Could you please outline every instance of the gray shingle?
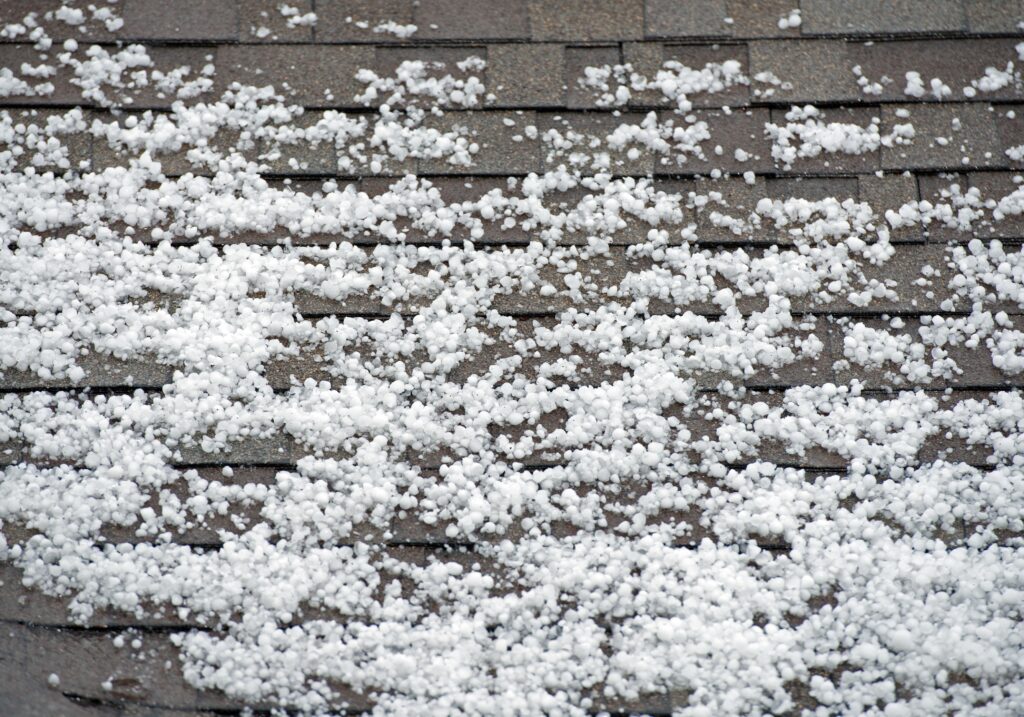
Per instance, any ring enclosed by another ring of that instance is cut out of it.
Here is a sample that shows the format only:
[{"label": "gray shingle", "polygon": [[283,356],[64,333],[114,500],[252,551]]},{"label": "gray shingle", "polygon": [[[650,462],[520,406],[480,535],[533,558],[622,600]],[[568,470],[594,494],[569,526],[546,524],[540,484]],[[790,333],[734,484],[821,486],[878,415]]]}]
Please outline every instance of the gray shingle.
[{"label": "gray shingle", "polygon": [[[740,44],[716,44],[712,45],[665,45],[663,51],[663,61],[677,61],[687,67],[699,70],[709,64],[719,64],[733,60],[740,62],[741,73],[748,74],[749,68],[747,46]],[[719,108],[725,105],[732,106],[748,104],[750,94],[749,85],[737,84],[718,92],[701,92],[687,96],[695,107],[712,107]]]},{"label": "gray shingle", "polygon": [[[695,110],[687,115],[699,122],[706,122],[710,138],[700,143],[703,156],[673,154],[659,159],[656,164],[656,172],[664,174],[681,173],[696,173],[705,174],[715,169],[735,173],[750,171],[760,173],[772,170],[771,143],[765,136],[764,127],[769,120],[769,111],[763,107],[745,110],[736,110],[727,114],[720,110]],[[687,126],[682,116],[664,110],[660,115],[661,122],[673,121],[680,126]],[[676,157],[685,157],[685,162],[680,164],[676,162]],[[742,150],[743,154],[737,155],[737,150]]]},{"label": "gray shingle", "polygon": [[[541,141],[541,161],[545,170],[551,170],[563,164],[571,169],[573,153],[583,151],[586,167],[592,167],[592,156],[599,154],[608,158],[609,162],[605,171],[623,175],[646,175],[653,172],[655,161],[652,151],[634,142],[621,149],[609,149],[606,140],[610,133],[623,124],[639,124],[645,116],[638,113],[622,113],[617,116],[609,113],[566,112],[555,115],[542,115],[538,117],[538,128],[542,134],[549,129],[555,129],[565,137],[575,133],[582,136],[568,152],[553,148],[549,143]],[[590,149],[591,143],[599,143],[600,150]],[[633,158],[629,156],[631,150],[635,150]]]},{"label": "gray shingle", "polygon": [[643,36],[643,0],[565,0],[555,3],[545,0],[529,0],[529,14],[532,37],[536,40],[566,40],[574,42],[617,40],[640,40]]},{"label": "gray shingle", "polygon": [[857,178],[851,177],[768,177],[766,181],[768,197],[779,199],[784,199],[792,197],[805,199],[809,201],[817,201],[829,198],[835,198],[842,202],[849,197],[857,201],[859,188]]},{"label": "gray shingle", "polygon": [[[259,143],[259,161],[267,167],[267,171],[278,174],[300,175],[305,174],[335,174],[338,170],[338,154],[333,142],[310,141],[302,137],[292,142],[290,137],[288,141],[264,140]],[[323,112],[307,112],[301,116],[290,121],[288,126],[303,129],[312,127],[323,118]]]},{"label": "gray shingle", "polygon": [[[1007,165],[999,140],[994,119],[994,113],[989,105],[975,104],[952,104],[888,105],[883,107],[883,132],[888,132],[894,124],[912,123],[916,132],[913,143],[882,148],[882,169],[914,168],[955,170],[964,167],[997,167]],[[904,118],[896,113],[906,113]]]},{"label": "gray shingle", "polygon": [[370,67],[375,59],[373,47],[317,45],[265,45],[261,46],[225,46],[220,49],[217,80],[222,89],[233,81],[259,86],[272,85],[289,100],[308,106],[348,107],[355,106],[353,98],[364,87],[353,78],[360,68]]},{"label": "gray shingle", "polygon": [[[313,42],[313,28],[308,25],[288,25],[289,18],[282,15],[279,8],[281,3],[276,0],[238,0],[238,13],[239,39],[244,42],[260,43],[283,42]],[[313,10],[312,0],[289,0],[288,5],[298,10],[300,15],[305,15]],[[318,13],[318,26],[324,22],[323,16]],[[329,8],[334,7],[337,3],[321,3]]]},{"label": "gray shingle", "polygon": [[[889,210],[897,211],[904,204],[918,200],[917,179],[912,175],[886,173],[880,177],[873,174],[858,176],[859,191],[858,191],[859,201],[869,204],[879,218],[879,222],[884,222],[885,212]],[[890,237],[892,241],[918,242],[924,239],[922,231],[916,226],[890,229]]]},{"label": "gray shingle", "polygon": [[237,3],[233,0],[177,0],[171,4],[163,0],[126,0],[124,7],[124,24],[118,34],[123,38],[190,41],[233,40],[238,38],[239,21]]},{"label": "gray shingle", "polygon": [[479,152],[474,155],[472,166],[453,165],[442,159],[424,159],[419,162],[419,172],[430,174],[487,174],[494,173],[515,174],[533,172],[539,169],[538,141],[525,136],[525,127],[536,124],[536,118],[533,112],[485,111],[481,112],[449,112],[439,118],[429,117],[425,125],[447,131],[458,127],[467,132],[471,141],[479,144]]},{"label": "gray shingle", "polygon": [[[876,150],[857,154],[850,154],[842,152],[822,152],[816,156],[797,158],[792,164],[790,171],[797,173],[861,173],[872,172],[878,169],[880,161],[880,151]],[[866,128],[875,120],[880,120],[881,113],[879,107],[841,107],[822,110],[818,118],[821,122],[851,124]],[[786,110],[773,109],[771,113],[772,122],[781,127],[787,125]]]},{"label": "gray shingle", "polygon": [[[936,101],[930,89],[931,80],[936,77],[949,86],[952,93],[947,100],[965,101],[964,88],[972,88],[971,83],[985,76],[988,67],[1004,70],[1008,62],[1016,58],[1015,41],[1008,39],[965,39],[961,40],[916,40],[872,43],[850,42],[847,51],[852,66],[859,65],[864,76],[870,81],[882,83],[882,93],[870,96],[873,101],[907,101],[911,99],[905,92],[907,85],[906,72],[919,72],[927,92],[920,100]],[[1007,86],[994,91],[977,91],[975,99],[981,101],[1024,97],[1024,91],[1011,81]]]},{"label": "gray shingle", "polygon": [[618,45],[608,47],[566,47],[565,52],[565,67],[564,74],[567,86],[567,106],[571,109],[581,109],[596,108],[600,92],[591,88],[581,86],[580,82],[585,76],[585,68],[590,67],[599,67],[619,64],[621,59]]},{"label": "gray shingle", "polygon": [[1024,19],[1024,0],[963,0],[966,13],[968,31],[975,33],[1020,33],[1020,28],[1018,23]]},{"label": "gray shingle", "polygon": [[684,3],[677,0],[645,0],[645,33],[647,37],[724,37],[732,35],[732,27],[723,20],[728,14],[725,0],[690,0]]},{"label": "gray shingle", "polygon": [[[978,189],[984,199],[999,200],[1020,188],[1022,184],[1014,179],[1020,179],[1020,173],[998,172],[973,172],[968,175],[968,182],[970,187]],[[994,238],[1019,240],[1024,239],[1024,215],[1018,214],[1009,214],[996,219],[988,217],[975,228],[975,233],[979,238],[986,239]]]},{"label": "gray shingle", "polygon": [[[921,200],[934,204],[941,203],[950,204],[952,195],[956,193],[966,193],[969,188],[967,173],[940,173],[938,174],[921,174],[917,176],[918,189]],[[921,227],[921,233],[928,241],[941,243],[961,241],[975,237],[973,231],[963,231],[935,222]]]},{"label": "gray shingle", "polygon": [[861,99],[862,95],[856,83],[846,51],[846,44],[838,40],[782,40],[778,41],[754,41],[749,44],[751,77],[763,72],[771,72],[784,83],[790,83],[792,88],[776,87],[770,96],[771,101],[816,102],[831,102]]},{"label": "gray shingle", "polygon": [[565,105],[566,83],[563,68],[563,46],[554,44],[498,44],[488,46],[487,89],[496,95],[496,105],[504,107],[560,107]]},{"label": "gray shingle", "polygon": [[[24,19],[31,14],[37,26],[42,28],[46,35],[57,42],[70,38],[88,42],[109,42],[116,39],[117,33],[108,29],[103,22],[91,19],[89,12],[85,12],[85,22],[80,25],[73,25],[53,17],[52,12],[67,4],[66,0],[4,0],[0,5],[0,27],[15,24],[23,24]],[[27,37],[26,33],[17,36],[0,38],[0,44],[12,42],[24,42]]]},{"label": "gray shingle", "polygon": [[1005,161],[1008,166],[1018,168],[1024,167],[1024,157],[1013,159],[1006,155],[1006,151],[1012,148],[1024,148],[1024,105],[1018,104],[1016,105],[1001,105],[995,106],[995,121]]},{"label": "gray shingle", "polygon": [[[0,145],[0,151],[10,151],[15,157],[15,166],[19,171],[31,166],[41,170],[52,170],[58,172],[80,168],[82,162],[88,162],[91,158],[92,138],[86,130],[76,131],[55,131],[49,128],[57,125],[51,123],[63,123],[66,113],[80,114],[86,127],[90,124],[90,112],[81,110],[69,110],[25,109],[23,110],[6,110],[2,113],[10,115],[15,134],[13,143]],[[49,153],[37,152],[36,138],[56,138],[67,151],[66,164],[50,161]],[[23,128],[24,132],[18,130],[19,126]]]},{"label": "gray shingle", "polygon": [[960,31],[966,29],[966,21],[961,0],[860,0],[853,2],[842,0],[801,0],[804,34],[833,34],[844,35],[854,33],[868,34],[917,33]]},{"label": "gray shingle", "polygon": [[[374,28],[385,22],[392,21],[401,25],[413,24],[413,4],[411,0],[322,0],[316,4],[317,22],[315,28],[315,37],[318,42],[362,42],[375,44],[401,42],[401,38],[386,32],[374,32]],[[420,27],[412,39],[419,37]]]},{"label": "gray shingle", "polygon": [[505,39],[527,39],[530,35],[529,15],[526,0],[420,0],[414,11],[414,23],[418,27],[416,39],[465,39],[482,40]]},{"label": "gray shingle", "polygon": [[0,106],[19,104],[38,106],[88,104],[82,100],[81,89],[69,82],[73,75],[64,68],[58,68],[55,76],[44,78],[23,76],[20,70],[23,62],[35,67],[41,64],[55,65],[52,59],[47,61],[41,60],[38,53],[31,45],[13,44],[0,44],[0,68],[10,69],[13,75],[20,78],[32,88],[39,87],[39,91],[43,92],[42,84],[51,83],[54,91],[48,94],[36,94],[34,88],[29,95],[14,94],[0,98]]},{"label": "gray shingle", "polygon": [[783,17],[788,17],[790,12],[800,4],[791,0],[727,0],[728,15],[732,18],[733,36],[739,38],[777,38],[800,37],[800,27],[780,29],[777,22]]}]

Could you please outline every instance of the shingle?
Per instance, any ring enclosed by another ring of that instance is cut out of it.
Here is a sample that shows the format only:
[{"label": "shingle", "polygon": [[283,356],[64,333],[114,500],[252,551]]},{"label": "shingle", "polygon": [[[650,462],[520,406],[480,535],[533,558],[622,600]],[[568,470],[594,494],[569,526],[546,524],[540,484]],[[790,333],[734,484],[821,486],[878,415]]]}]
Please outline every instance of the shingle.
[{"label": "shingle", "polygon": [[[67,4],[66,0],[3,0],[0,4],[0,27],[16,24],[20,25],[26,17],[32,14],[38,27],[42,28],[46,35],[55,41],[62,41],[69,38],[90,42],[108,42],[116,39],[117,33],[107,28],[104,22],[92,19],[89,12],[84,13],[85,22],[79,25],[72,25],[53,17],[52,12]],[[29,35],[21,34],[17,36],[0,38],[0,44],[11,42],[25,42]]]},{"label": "shingle", "polygon": [[[203,77],[203,70],[208,65],[217,66],[217,47],[175,46],[157,46],[146,48],[153,64],[149,71],[151,78],[154,71],[168,73],[179,68],[188,67],[189,72],[184,79],[189,82]],[[122,92],[125,97],[124,104],[133,108],[168,108],[178,99],[175,92],[161,90],[154,81],[144,87]],[[210,94],[203,92],[202,99],[206,100],[210,99]],[[118,92],[108,92],[108,96],[119,97]]]},{"label": "shingle", "polygon": [[[706,174],[715,169],[735,173],[751,171],[758,173],[772,171],[771,144],[765,136],[764,127],[770,116],[768,109],[757,108],[746,110],[736,110],[727,114],[720,110],[695,110],[686,116],[705,123],[710,137],[699,144],[703,156],[673,152],[669,157],[659,157],[656,163],[656,172],[661,174],[694,173]],[[682,116],[666,111],[659,114],[662,122],[672,121],[681,126],[688,126]],[[686,159],[680,164],[678,159]]]},{"label": "shingle", "polygon": [[[11,44],[0,44],[0,68],[9,68],[15,77],[19,77],[33,88],[48,83],[53,84],[53,91],[49,94],[32,94],[26,95],[14,94],[0,98],[0,105],[21,104],[37,106],[60,105],[91,104],[83,101],[80,88],[70,83],[72,75],[68,70],[59,66],[52,58],[45,61],[40,60],[39,54],[31,45]],[[55,76],[44,78],[36,78],[23,76],[19,69],[24,62],[34,67],[43,64],[56,67],[57,71]]]},{"label": "shingle", "polygon": [[[281,14],[280,7],[282,3],[276,0],[237,0],[239,20],[239,39],[244,42],[256,43],[267,42],[313,42],[313,27],[306,24],[297,24],[289,25],[289,18]],[[313,10],[312,0],[289,0],[288,5],[298,10],[299,15],[306,15]],[[324,23],[323,15],[318,14],[318,28]],[[336,3],[321,3],[328,8],[336,7]],[[326,8],[320,12],[328,12]]]},{"label": "shingle", "polygon": [[[90,122],[89,112],[78,109],[68,110],[25,109],[4,111],[3,114],[9,114],[16,134],[16,139],[12,144],[0,143],[0,152],[11,151],[15,156],[15,168],[20,171],[29,166],[44,170],[53,170],[58,172],[80,168],[81,163],[90,161],[92,138],[86,129],[53,131],[51,122],[63,124],[65,115],[71,113],[79,114],[86,128]],[[66,166],[61,163],[50,161],[49,152],[38,153],[35,142],[37,137],[46,140],[56,138],[67,151]],[[25,129],[24,134],[18,130],[19,125]]]},{"label": "shingle", "polygon": [[289,100],[307,106],[349,107],[355,105],[353,97],[362,91],[363,86],[354,79],[355,73],[362,68],[370,67],[375,59],[373,47],[318,45],[265,45],[261,46],[223,46],[218,56],[217,80],[223,90],[231,81],[259,86],[272,85]]},{"label": "shingle", "polygon": [[[941,430],[927,437],[918,451],[918,459],[923,462],[931,462],[937,460],[946,460],[952,462],[962,462],[978,466],[986,466],[992,453],[991,447],[983,440],[979,441],[970,435],[970,427],[963,433]],[[989,400],[990,394],[986,392],[956,390],[948,393],[944,392],[935,396],[941,411],[953,410],[959,403],[970,400],[977,401]]]},{"label": "shingle", "polygon": [[563,0],[554,3],[549,0],[529,0],[529,15],[532,37],[536,40],[565,40],[573,42],[584,42],[610,40],[637,40],[643,38],[643,0]]},{"label": "shingle", "polygon": [[[259,161],[267,167],[267,171],[278,174],[300,175],[305,174],[335,174],[338,170],[338,156],[333,142],[311,141],[301,137],[294,141],[290,137],[286,140],[264,140],[259,143]],[[305,129],[315,126],[323,117],[323,112],[308,112],[290,121],[288,126],[300,129]]]},{"label": "shingle", "polygon": [[[752,185],[741,178],[733,176],[715,180],[704,179],[693,183],[692,189],[682,188],[684,195],[692,190],[694,198],[685,197],[688,209],[686,221],[696,224],[696,241],[703,243],[742,244],[765,244],[791,241],[771,222],[763,222],[755,229],[749,228],[758,201],[769,196],[765,178],[757,177]],[[717,215],[741,222],[740,231],[734,231],[734,221],[725,223],[715,219]],[[697,206],[693,199],[705,200]],[[665,183],[658,183],[659,188],[665,187]]]},{"label": "shingle", "polygon": [[565,67],[564,74],[567,86],[567,106],[572,109],[584,109],[598,107],[597,100],[600,95],[600,91],[587,87],[581,86],[581,81],[585,76],[585,68],[590,67],[599,67],[615,65],[620,63],[620,54],[618,46],[609,47],[566,47],[565,52]]},{"label": "shingle", "polygon": [[764,72],[769,72],[792,87],[775,87],[769,98],[773,101],[820,102],[830,102],[860,99],[862,95],[856,83],[846,51],[846,43],[838,40],[781,40],[777,41],[754,41],[749,44],[750,62],[750,73],[752,77]]},{"label": "shingle", "polygon": [[529,14],[526,0],[419,0],[414,12],[414,23],[418,27],[416,39],[458,39],[462,40],[525,39],[530,36]]},{"label": "shingle", "polygon": [[[935,204],[939,203],[950,204],[952,193],[966,193],[969,188],[968,179],[966,173],[940,173],[938,174],[922,174],[917,176],[918,189],[921,200]],[[973,231],[962,231],[949,227],[937,222],[921,226],[921,233],[928,241],[943,243],[953,241],[961,241],[975,237]]]},{"label": "shingle", "polygon": [[[985,341],[981,340],[978,346],[968,346],[961,342],[949,343],[941,347],[943,352],[956,363],[959,371],[950,377],[936,376],[928,380],[911,380],[900,372],[900,365],[890,361],[880,365],[863,366],[854,363],[836,370],[837,381],[848,382],[854,378],[861,380],[867,388],[901,387],[912,385],[918,385],[932,388],[953,387],[980,387],[1000,385],[1013,386],[1020,384],[1020,377],[1009,376],[993,365],[993,356]],[[909,336],[914,342],[922,343],[920,331],[923,321],[913,317],[903,319],[903,328],[893,328],[890,322],[880,318],[854,318],[850,323],[860,323],[869,328],[886,331],[893,336]],[[843,358],[843,330],[838,328],[844,322],[840,322],[837,327],[834,346],[837,360]],[[930,353],[932,346],[925,344],[926,353]]]},{"label": "shingle", "polygon": [[1024,0],[963,0],[966,13],[968,31],[975,33],[1020,33],[1020,28],[1018,23],[1024,19]]},{"label": "shingle", "polygon": [[[622,149],[608,149],[607,137],[622,124],[639,124],[645,116],[637,113],[622,113],[617,116],[609,113],[566,112],[555,115],[542,115],[538,117],[538,128],[542,134],[550,129],[555,129],[564,136],[575,134],[581,135],[568,152],[553,147],[547,142],[541,142],[541,165],[548,171],[563,164],[571,168],[574,153],[582,153],[586,168],[593,168],[593,158],[607,156],[609,163],[605,170],[614,174],[629,175],[646,175],[653,172],[655,159],[651,151],[637,143],[631,143]],[[635,150],[633,158],[629,156],[631,150]],[[593,143],[598,148],[590,148]]]},{"label": "shingle", "polygon": [[[1017,180],[1022,176],[1018,173],[998,172],[975,172],[968,175],[969,186],[979,189],[982,199],[999,200],[1024,186]],[[1005,215],[998,219],[993,219],[989,213],[984,221],[976,223],[975,234],[982,239],[998,238],[1003,239],[1024,239],[1024,215],[1018,214]]]},{"label": "shingle", "polygon": [[801,35],[799,27],[782,29],[778,28],[778,21],[783,17],[788,17],[790,12],[800,4],[791,0],[727,0],[728,16],[732,18],[733,36],[739,38],[776,38],[797,37]]},{"label": "shingle", "polygon": [[998,167],[1006,164],[994,121],[994,113],[988,105],[976,104],[950,104],[888,105],[883,107],[883,133],[889,132],[894,124],[912,123],[916,132],[912,143],[882,148],[882,169],[916,168],[953,170],[963,167]]},{"label": "shingle", "polygon": [[[687,67],[699,70],[710,64],[719,64],[729,61],[739,61],[741,73],[748,75],[749,67],[747,47],[741,44],[723,44],[705,45],[665,45],[663,51],[663,61],[677,61]],[[694,107],[721,107],[725,105],[732,106],[748,104],[750,94],[748,85],[738,84],[718,92],[699,92],[688,96]]]},{"label": "shingle", "polygon": [[[663,44],[659,42],[627,42],[622,44],[622,62],[631,65],[633,72],[652,78],[663,67],[665,49]],[[655,90],[636,90],[631,88],[631,95],[629,101],[630,107],[662,107],[667,106],[668,102],[662,92]]]},{"label": "shingle", "polygon": [[[788,171],[796,173],[859,173],[872,172],[878,169],[880,161],[880,151],[876,150],[857,154],[838,152],[822,152],[816,156],[797,158]],[[822,110],[818,117],[819,121],[826,123],[839,123],[856,125],[860,127],[867,127],[876,119],[880,125],[880,109],[876,106],[871,107],[848,107],[830,108]],[[774,108],[771,113],[772,122],[779,126],[785,126],[788,121],[785,116],[788,111]],[[791,144],[799,144],[799,138],[793,140]]]},{"label": "shingle", "polygon": [[426,63],[425,74],[429,77],[441,78],[448,75],[458,79],[465,79],[472,75],[479,77],[490,90],[486,72],[473,69],[463,70],[456,65],[472,56],[478,57],[486,62],[488,58],[488,47],[484,45],[445,47],[392,46],[376,47],[374,61],[370,67],[382,76],[394,75],[402,62],[421,61]]},{"label": "shingle", "polygon": [[123,38],[138,39],[193,41],[234,40],[238,38],[238,9],[235,0],[177,0],[170,2],[163,0],[126,0],[124,8],[124,24],[119,33]]},{"label": "shingle", "polygon": [[496,105],[506,107],[518,106],[525,107],[560,107],[565,105],[566,82],[563,70],[563,46],[555,44],[497,44],[488,46],[487,89],[496,95]]},{"label": "shingle", "polygon": [[[863,76],[872,82],[881,82],[882,94],[871,95],[872,101],[909,101],[910,97],[905,92],[907,85],[906,72],[919,72],[927,93],[919,99],[930,101],[938,99],[931,93],[930,82],[937,77],[953,91],[948,100],[964,101],[963,89],[984,76],[988,67],[1004,70],[1008,61],[1015,59],[1014,39],[962,39],[958,40],[918,40],[870,43],[850,42],[847,51],[851,66],[859,65]],[[1011,81],[1007,86],[994,91],[977,91],[976,100],[1011,99],[1024,96],[1017,85]]]},{"label": "shingle", "polygon": [[[317,21],[315,28],[315,37],[318,42],[363,42],[376,44],[400,42],[404,40],[389,32],[375,32],[374,28],[390,21],[403,25],[413,24],[413,0],[322,0],[316,4]],[[419,28],[412,38],[417,39],[424,28]]]},{"label": "shingle", "polygon": [[948,283],[951,277],[944,246],[918,243],[897,245],[893,254],[882,264],[873,264],[865,260],[859,262],[864,281],[857,279],[851,284],[850,291],[864,291],[872,281],[883,283],[897,293],[895,297],[875,297],[864,307],[849,301],[849,293],[843,293],[827,304],[820,304],[797,302],[794,310],[823,310],[867,314],[901,312],[940,312],[942,300],[949,297]]},{"label": "shingle", "polygon": [[[780,333],[791,341],[790,347],[795,359],[778,367],[765,366],[756,370],[753,375],[744,379],[743,384],[752,388],[801,385],[819,385],[834,381],[834,375],[832,367],[831,344],[827,322],[819,318],[812,330],[787,330]],[[819,353],[811,353],[819,341],[821,346]]]},{"label": "shingle", "polygon": [[696,36],[721,37],[732,36],[732,27],[723,21],[727,14],[725,0],[690,0],[683,2],[676,0],[645,0],[645,36],[650,37],[692,37]]},{"label": "shingle", "polygon": [[810,201],[818,201],[829,198],[835,198],[841,202],[848,198],[858,199],[858,179],[853,177],[770,177],[766,180],[768,196],[775,199],[800,198]]},{"label": "shingle", "polygon": [[518,174],[539,171],[538,141],[525,136],[525,127],[536,124],[536,118],[533,112],[519,112],[486,111],[482,112],[449,112],[439,118],[430,116],[424,125],[446,131],[459,128],[470,141],[479,144],[479,152],[473,156],[472,165],[468,167],[450,164],[444,159],[422,159],[419,163],[420,172],[442,174]]},{"label": "shingle", "polygon": [[[873,174],[858,176],[859,192],[859,201],[869,204],[883,225],[888,226],[884,219],[886,210],[896,211],[905,204],[918,201],[918,190],[916,178],[912,175],[887,173],[880,177]],[[892,241],[922,241],[925,237],[918,226],[890,228],[890,237]]]},{"label": "shingle", "polygon": [[959,31],[966,29],[966,21],[961,0],[859,0],[855,3],[844,0],[801,0],[801,5],[804,34],[899,34]]},{"label": "shingle", "polygon": [[1003,160],[1008,166],[1019,168],[1024,167],[1024,156],[1019,155],[1020,159],[1014,159],[1006,154],[1007,150],[1017,148],[1020,153],[1024,154],[1024,105],[1000,105],[995,107],[995,121],[1003,153]]}]

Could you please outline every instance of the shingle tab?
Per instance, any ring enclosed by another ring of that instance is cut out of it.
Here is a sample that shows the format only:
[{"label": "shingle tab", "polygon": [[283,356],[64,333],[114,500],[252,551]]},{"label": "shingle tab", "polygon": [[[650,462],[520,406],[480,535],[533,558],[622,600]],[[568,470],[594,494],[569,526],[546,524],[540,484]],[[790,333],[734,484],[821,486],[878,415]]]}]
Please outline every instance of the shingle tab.
[{"label": "shingle tab", "polygon": [[725,0],[690,0],[686,2],[675,0],[645,0],[645,35],[652,38],[671,37],[726,37],[732,35],[732,26],[724,21],[728,14]]},{"label": "shingle tab", "polygon": [[232,81],[259,86],[274,85],[277,92],[284,94],[288,99],[306,106],[348,107],[356,105],[352,98],[362,90],[362,85],[353,78],[360,68],[370,67],[375,59],[372,46],[293,45],[233,46],[221,47],[218,61],[217,81],[223,90]]},{"label": "shingle tab", "polygon": [[452,164],[443,159],[422,159],[419,164],[420,172],[430,174],[521,174],[539,170],[538,140],[526,137],[525,127],[536,124],[536,118],[533,112],[511,112],[485,111],[481,112],[449,112],[440,117],[429,117],[425,125],[447,131],[458,127],[474,142],[479,145],[479,152],[473,156],[472,167]]},{"label": "shingle tab", "polygon": [[[402,25],[413,24],[413,0],[330,0],[318,2],[316,6],[317,22],[315,28],[315,37],[318,42],[338,42],[389,43],[400,42],[403,40],[391,33],[374,31],[382,24],[390,21]],[[413,39],[417,38],[419,34],[414,34]]]},{"label": "shingle tab", "polygon": [[803,30],[806,34],[901,34],[961,31],[966,29],[966,21],[961,0],[859,0],[855,3],[844,0],[802,0]]},{"label": "shingle tab", "polygon": [[566,40],[578,42],[617,40],[637,40],[643,38],[643,0],[562,0],[556,3],[548,0],[529,0],[529,14],[532,37],[536,40]]},{"label": "shingle tab", "polygon": [[763,72],[770,72],[784,83],[789,83],[792,87],[776,87],[771,95],[772,101],[819,102],[829,102],[857,100],[863,96],[856,84],[844,42],[837,40],[781,40],[777,41],[752,41],[749,46],[751,77]]},{"label": "shingle tab", "polygon": [[[886,173],[879,177],[873,174],[858,176],[858,193],[859,201],[869,204],[879,218],[879,222],[887,224],[884,219],[886,210],[898,211],[902,205],[919,200],[917,180],[913,175],[901,173],[897,174]],[[924,239],[922,231],[915,226],[890,229],[891,241],[919,242]]]},{"label": "shingle tab", "polygon": [[520,106],[535,108],[565,106],[566,84],[563,68],[564,48],[560,44],[539,44],[497,44],[488,46],[487,89],[496,95],[496,105],[504,107]]},{"label": "shingle tab", "polygon": [[[680,164],[675,161],[676,155],[660,159],[655,166],[658,173],[708,173],[712,170],[719,169],[726,172],[741,173],[748,171],[759,173],[772,171],[771,142],[765,136],[764,128],[770,117],[769,110],[762,108],[736,110],[727,114],[720,110],[695,110],[686,116],[705,123],[710,137],[700,143],[703,156],[685,155],[686,162]],[[682,116],[668,112],[664,112],[659,115],[662,122],[673,121],[680,126],[687,126]]]},{"label": "shingle tab", "polygon": [[728,16],[732,19],[733,36],[737,38],[776,38],[801,37],[800,27],[786,28],[779,28],[778,23],[782,17],[788,17],[790,12],[800,4],[792,0],[727,0]]},{"label": "shingle tab", "polygon": [[[1015,40],[1009,39],[965,39],[961,40],[916,40],[872,43],[850,42],[847,49],[851,66],[859,66],[862,74],[867,80],[881,84],[882,93],[870,95],[871,101],[907,101],[914,100],[937,101],[930,86],[934,77],[949,87],[951,94],[942,100],[963,101],[974,98],[979,101],[1024,98],[1024,90],[1013,81],[996,89],[978,89],[975,85],[986,88],[987,84],[979,82],[990,67],[1003,72],[1008,62],[1016,60]],[[925,87],[925,93],[920,97],[912,97],[906,93],[908,72],[918,72]],[[966,95],[963,88],[969,88]]]},{"label": "shingle tab", "polygon": [[1024,0],[963,0],[964,2],[968,30],[973,33],[1020,33],[1019,23],[1024,19]]},{"label": "shingle tab", "polygon": [[[241,41],[257,43],[284,42],[311,42],[313,38],[313,27],[307,24],[289,23],[290,18],[280,14],[281,3],[275,0],[238,0],[238,36]],[[299,15],[304,16],[313,11],[312,0],[289,0],[288,5],[297,10]],[[326,3],[327,8],[335,7],[337,3]],[[318,13],[318,25],[324,21]]]},{"label": "shingle tab", "polygon": [[118,35],[130,39],[143,39],[193,41],[234,40],[238,38],[238,10],[236,0],[176,0],[172,3],[161,0],[126,0],[124,7],[124,24]]},{"label": "shingle tab", "polygon": [[526,0],[419,0],[414,12],[414,23],[418,27],[416,39],[465,39],[482,40],[505,39],[525,39],[530,37],[529,13]]},{"label": "shingle tab", "polygon": [[[863,173],[876,171],[880,165],[880,151],[876,149],[859,153],[837,152],[829,152],[823,151],[814,157],[798,157],[787,171],[807,173]],[[866,129],[874,122],[879,123],[881,113],[879,107],[845,107],[829,108],[821,111],[817,119],[823,123],[837,123],[853,125]],[[771,122],[784,127],[788,122],[785,116],[788,111],[780,109],[772,109]]]},{"label": "shingle tab", "polygon": [[567,87],[567,106],[572,109],[583,109],[599,107],[597,103],[600,93],[592,88],[582,86],[580,81],[584,79],[586,68],[608,66],[619,64],[621,60],[619,46],[607,46],[603,47],[566,47],[565,52],[565,75]]},{"label": "shingle tab", "polygon": [[911,143],[882,148],[882,169],[914,168],[955,170],[964,167],[997,167],[1006,165],[1006,158],[1002,152],[991,106],[975,103],[971,104],[949,104],[891,105],[883,106],[883,133],[889,132],[894,124],[912,123],[916,135]]}]

